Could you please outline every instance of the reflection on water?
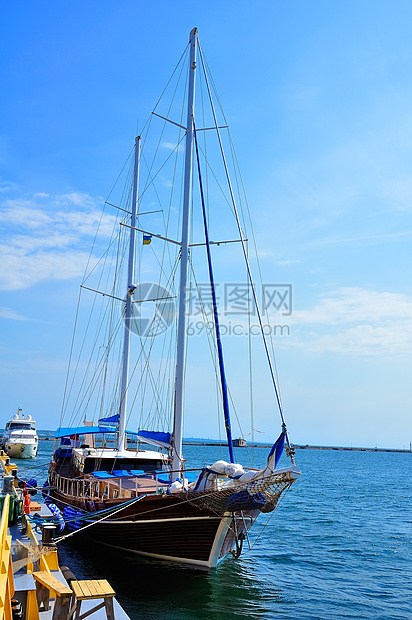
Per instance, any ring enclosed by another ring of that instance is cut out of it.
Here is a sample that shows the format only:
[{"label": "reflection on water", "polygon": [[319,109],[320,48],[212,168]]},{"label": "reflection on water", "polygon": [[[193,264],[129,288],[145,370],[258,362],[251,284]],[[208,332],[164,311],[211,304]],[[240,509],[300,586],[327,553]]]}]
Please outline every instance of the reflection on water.
[{"label": "reflection on water", "polygon": [[59,547],[60,563],[69,565],[77,577],[81,576],[106,577],[113,586],[119,600],[127,613],[134,619],[142,618],[189,619],[197,618],[213,620],[218,618],[233,619],[242,617],[249,618],[268,618],[275,602],[281,594],[268,590],[268,584],[259,578],[259,568],[256,560],[250,558],[237,560],[230,558],[221,563],[218,569],[211,572],[182,567],[162,562],[149,561],[132,554],[117,552],[112,555],[109,563],[105,549],[74,537],[70,541]]}]

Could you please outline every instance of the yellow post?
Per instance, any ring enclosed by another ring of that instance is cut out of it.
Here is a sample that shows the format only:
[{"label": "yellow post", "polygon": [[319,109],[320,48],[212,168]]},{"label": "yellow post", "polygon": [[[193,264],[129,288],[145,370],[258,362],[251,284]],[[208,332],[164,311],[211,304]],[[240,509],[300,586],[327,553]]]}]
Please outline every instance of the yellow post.
[{"label": "yellow post", "polygon": [[36,590],[32,590],[27,593],[26,612],[25,620],[39,620],[39,614],[37,601]]},{"label": "yellow post", "polygon": [[6,494],[0,524],[0,620],[12,620],[11,603],[11,599],[14,594],[14,584],[11,554],[11,537],[8,533],[8,521],[10,496]]}]

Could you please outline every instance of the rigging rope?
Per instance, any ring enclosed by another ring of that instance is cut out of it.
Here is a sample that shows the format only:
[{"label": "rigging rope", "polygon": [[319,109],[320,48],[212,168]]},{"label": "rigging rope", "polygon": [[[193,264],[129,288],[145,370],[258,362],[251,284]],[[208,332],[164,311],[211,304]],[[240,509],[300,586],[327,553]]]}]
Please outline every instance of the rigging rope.
[{"label": "rigging rope", "polygon": [[[134,499],[129,502],[126,502],[120,506],[116,511],[112,511],[108,514],[104,515],[102,518],[92,522],[88,524],[84,527],[74,531],[70,533],[55,539],[56,544],[78,533],[82,532],[92,526],[108,518],[108,517],[117,513],[124,509],[126,505],[130,506],[136,503],[145,497],[145,494]],[[88,513],[90,519],[91,518],[93,513]],[[83,520],[83,516],[78,518]],[[93,514],[99,514],[98,512]]]},{"label": "rigging rope", "polygon": [[211,293],[212,293],[213,309],[214,321],[220,373],[221,379],[226,432],[229,452],[231,462],[235,463],[233,448],[229,408],[226,379],[224,365],[222,347],[219,324],[219,320],[214,282],[210,248],[209,236],[207,224],[204,198],[202,181],[196,131],[195,124],[193,121],[193,126],[197,160],[201,197],[202,208],[204,227],[206,245]]},{"label": "rigging rope", "polygon": [[[239,218],[232,186],[231,183],[228,169],[215,110],[210,90],[209,81],[204,68],[205,74],[205,79],[209,95],[209,98],[220,148],[233,207],[234,212],[242,245],[243,252],[247,267],[249,279],[260,326],[261,333],[272,379],[274,389],[282,422],[282,426],[285,430],[285,436],[290,451],[291,447],[287,431],[283,411],[271,358],[266,338],[263,327],[263,323],[257,298],[255,287],[253,281],[247,254],[245,245],[245,241]],[[199,49],[201,59],[203,64],[203,57],[202,50]],[[294,463],[293,454],[291,454],[291,461]]]}]

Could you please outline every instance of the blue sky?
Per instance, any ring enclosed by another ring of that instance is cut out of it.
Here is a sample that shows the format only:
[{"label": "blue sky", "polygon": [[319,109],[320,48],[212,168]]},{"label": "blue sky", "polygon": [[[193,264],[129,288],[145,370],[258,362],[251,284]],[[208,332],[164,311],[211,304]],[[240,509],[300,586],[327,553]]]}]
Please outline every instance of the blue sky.
[{"label": "blue sky", "polygon": [[[292,442],[313,444],[406,447],[412,439],[411,405],[412,335],[412,287],[410,271],[412,192],[412,45],[410,35],[412,4],[408,1],[287,2],[280,1],[187,3],[121,1],[22,2],[0,5],[0,119],[0,296],[2,416],[4,420],[19,407],[37,419],[39,428],[55,428],[59,418],[77,294],[98,213],[132,145],[137,124],[146,119],[185,46],[190,29],[196,26],[231,127],[254,221],[264,281],[293,284],[293,314],[278,320],[290,326],[290,337],[277,337],[277,360],[284,406]],[[262,405],[256,419],[262,441],[270,441],[279,429]],[[187,424],[185,435],[214,437],[213,429],[203,417]]]}]

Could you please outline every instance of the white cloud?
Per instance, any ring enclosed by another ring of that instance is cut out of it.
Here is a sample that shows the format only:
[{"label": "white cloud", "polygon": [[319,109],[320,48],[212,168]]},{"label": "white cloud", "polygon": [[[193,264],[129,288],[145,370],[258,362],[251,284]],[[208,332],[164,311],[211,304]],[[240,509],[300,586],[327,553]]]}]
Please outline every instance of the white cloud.
[{"label": "white cloud", "polygon": [[[293,265],[301,263],[300,262],[300,260],[296,259],[291,259],[287,260],[288,259],[284,260],[277,261],[277,264],[280,266],[289,266]],[[260,253],[259,254],[260,256]]]},{"label": "white cloud", "polygon": [[0,182],[0,192],[7,192],[18,189],[16,188],[18,187],[14,184],[4,184],[1,180]]},{"label": "white cloud", "polygon": [[14,200],[8,200],[3,203],[6,206],[0,212],[0,222],[6,226],[15,225],[26,228],[38,228],[47,225],[51,222],[51,216],[36,207],[35,201],[23,199],[18,199]]},{"label": "white cloud", "polygon": [[177,147],[178,146],[174,143],[167,142],[163,142],[162,144],[162,148],[169,150],[175,150]]},{"label": "white cloud", "polygon": [[9,319],[13,320],[26,321],[26,317],[23,316],[18,313],[14,310],[10,308],[6,307],[0,307],[0,318]]},{"label": "white cloud", "polygon": [[104,215],[103,218],[100,211],[95,209],[91,209],[87,211],[73,211],[69,212],[61,211],[57,213],[55,218],[57,224],[68,228],[77,234],[92,236],[95,234],[97,229],[99,228],[99,234],[103,236],[108,237],[112,234],[113,228],[116,222],[116,217],[113,215]]},{"label": "white cloud", "polygon": [[[412,355],[412,299],[406,295],[386,292],[371,291],[359,288],[342,288],[323,295],[317,304],[303,310],[294,310],[291,315],[283,315],[281,311],[275,312],[272,307],[269,315],[262,316],[266,336],[273,335],[276,348],[283,349],[297,348],[318,353],[339,353],[372,356],[390,356],[407,353]],[[238,334],[247,335],[249,327],[248,315],[227,318],[226,313],[230,308],[221,307],[221,327],[227,335],[230,323],[233,331],[235,326]],[[258,318],[254,316],[252,322],[252,335],[259,338]]]},{"label": "white cloud", "polygon": [[368,234],[345,237],[339,236],[329,237],[309,243],[308,245],[336,245],[348,243],[350,244],[356,242],[378,240],[393,240],[405,238],[412,236],[412,230],[401,231],[390,233]]},{"label": "white cloud", "polygon": [[355,353],[365,355],[390,355],[412,351],[412,299],[403,294],[373,291],[357,288],[342,288],[323,296],[319,302],[311,308],[304,310],[296,310],[288,320],[292,327],[292,338],[288,344],[318,352]]},{"label": "white cloud", "polygon": [[[44,192],[28,198],[20,198],[4,200],[0,209],[0,227],[2,239],[0,243],[0,261],[2,268],[0,275],[0,290],[18,290],[48,279],[68,279],[82,275],[89,256],[88,248],[98,229],[100,237],[110,237],[117,220],[114,215],[102,215],[95,205],[95,201],[87,194],[74,193],[50,197]],[[37,203],[41,199],[42,209]]]},{"label": "white cloud", "polygon": [[19,256],[15,254],[10,253],[6,256],[0,254],[0,259],[4,268],[3,272],[0,276],[0,289],[7,290],[17,290],[30,287],[41,281],[48,280],[63,280],[71,278],[78,277],[82,275],[90,253],[76,251],[72,251],[61,252],[53,251],[47,252],[41,251]]},{"label": "white cloud", "polygon": [[407,295],[394,293],[371,291],[359,288],[344,287],[323,296],[318,304],[307,310],[295,310],[291,319],[291,323],[306,324],[337,324],[358,322],[363,323],[372,321],[380,324],[385,321],[412,320],[412,300]]},{"label": "white cloud", "polygon": [[184,153],[184,146],[182,143],[182,139],[178,144],[173,142],[168,142],[166,141],[161,144],[161,147],[166,150],[173,151],[180,153]]},{"label": "white cloud", "polygon": [[12,244],[0,244],[0,255],[6,257],[10,255],[19,256],[17,255],[23,256],[26,254],[34,252],[37,250],[52,248],[63,248],[68,246],[76,241],[76,236],[74,233],[70,234],[60,234],[56,232],[49,235],[43,235],[38,237],[26,235],[15,235],[12,240]]},{"label": "white cloud", "polygon": [[55,198],[55,203],[62,205],[74,205],[79,206],[85,208],[90,208],[95,207],[95,201],[87,194],[74,192],[74,193],[58,195]]},{"label": "white cloud", "polygon": [[412,349],[412,321],[407,325],[394,325],[379,327],[374,327],[370,325],[361,325],[338,332],[334,334],[323,335],[313,338],[309,346],[310,350],[317,352],[353,353],[361,355],[391,355],[410,352]]}]

